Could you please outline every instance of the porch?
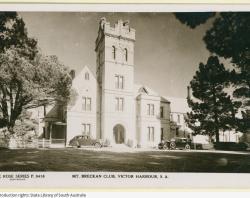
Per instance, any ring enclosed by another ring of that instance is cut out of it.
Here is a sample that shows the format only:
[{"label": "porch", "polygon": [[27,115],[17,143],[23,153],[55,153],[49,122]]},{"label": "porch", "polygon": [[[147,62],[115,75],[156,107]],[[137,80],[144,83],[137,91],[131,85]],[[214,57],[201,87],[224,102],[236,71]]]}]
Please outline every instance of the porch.
[{"label": "porch", "polygon": [[66,123],[60,122],[62,121],[47,121],[45,127],[44,133],[42,138],[39,138],[38,143],[38,147],[41,148],[62,148],[66,146],[66,130],[67,126]]}]

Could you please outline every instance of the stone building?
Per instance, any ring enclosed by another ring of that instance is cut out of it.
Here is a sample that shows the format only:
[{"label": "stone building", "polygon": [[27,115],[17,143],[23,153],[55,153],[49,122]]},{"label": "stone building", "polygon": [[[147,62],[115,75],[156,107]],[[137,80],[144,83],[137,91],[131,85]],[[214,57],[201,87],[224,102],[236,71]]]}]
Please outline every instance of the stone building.
[{"label": "stone building", "polygon": [[130,27],[128,22],[119,20],[113,27],[104,18],[100,20],[98,35],[95,43],[96,61],[96,74],[92,73],[86,65],[79,74],[75,76],[73,83],[73,87],[77,92],[78,95],[74,105],[68,107],[67,114],[67,143],[76,135],[85,134],[89,134],[92,138],[101,139],[108,142],[112,145],[119,144],[123,144],[134,147],[135,146],[148,147],[157,146],[161,139],[168,138],[170,130],[169,122],[170,118],[170,102],[147,87],[134,84],[134,58],[135,30]]},{"label": "stone building", "polygon": [[166,97],[171,103],[171,111],[170,116],[171,126],[171,130],[170,134],[171,138],[181,137],[182,138],[191,138],[192,134],[192,130],[189,128],[188,127],[186,122],[185,119],[187,115],[187,111],[188,113],[190,110],[189,106],[188,108],[187,100],[184,98],[178,98],[170,97]]},{"label": "stone building", "polygon": [[[208,144],[208,137],[203,135],[192,136],[192,132],[187,126],[185,119],[186,113],[190,111],[185,98],[179,98],[163,97],[146,86],[134,84],[134,66],[135,29],[131,28],[128,22],[119,20],[113,27],[103,17],[99,24],[99,29],[95,43],[96,61],[96,73],[94,73],[85,65],[78,74],[72,73],[73,80],[72,87],[75,91],[75,95],[71,100],[67,107],[56,103],[45,108],[46,112],[40,114],[46,114],[40,126],[40,137],[49,141],[51,147],[56,146],[68,146],[70,140],[77,135],[88,135],[94,139],[98,139],[111,144],[112,146],[123,144],[132,147],[156,147],[161,140],[169,140],[173,138],[180,137],[192,138],[194,142]],[[239,134],[230,131],[220,132],[220,141],[239,141]]]},{"label": "stone building", "polygon": [[[148,87],[134,84],[134,57],[135,35],[135,30],[129,26],[129,22],[120,20],[113,26],[103,18],[100,21],[97,38],[95,42],[96,62],[96,71],[95,75],[86,65],[78,74],[73,74],[74,77],[72,87],[75,91],[76,95],[68,105],[64,113],[57,110],[49,112],[45,119],[45,130],[46,138],[51,138],[56,140],[58,136],[61,141],[64,136],[64,145],[67,146],[70,140],[77,135],[89,135],[93,138],[107,142],[111,145],[123,144],[132,147],[156,147],[161,140],[170,138],[170,102],[166,99],[158,94]],[[64,116],[65,120],[60,118]]]}]

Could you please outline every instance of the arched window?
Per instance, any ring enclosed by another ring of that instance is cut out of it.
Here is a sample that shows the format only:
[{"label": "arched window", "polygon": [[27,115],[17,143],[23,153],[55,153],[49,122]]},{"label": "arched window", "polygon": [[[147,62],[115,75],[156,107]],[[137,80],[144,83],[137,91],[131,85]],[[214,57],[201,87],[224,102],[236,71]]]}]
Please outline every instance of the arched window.
[{"label": "arched window", "polygon": [[116,57],[116,50],[115,46],[112,46],[112,57],[115,61]]},{"label": "arched window", "polygon": [[89,80],[89,73],[87,71],[85,74],[85,80]]},{"label": "arched window", "polygon": [[127,63],[128,59],[128,51],[125,47],[124,52],[124,59]]}]

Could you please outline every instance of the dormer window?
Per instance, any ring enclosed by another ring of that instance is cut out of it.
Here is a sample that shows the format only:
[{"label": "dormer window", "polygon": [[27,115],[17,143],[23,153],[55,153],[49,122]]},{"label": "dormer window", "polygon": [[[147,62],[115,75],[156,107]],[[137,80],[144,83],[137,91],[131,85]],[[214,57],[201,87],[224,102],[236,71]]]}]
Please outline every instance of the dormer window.
[{"label": "dormer window", "polygon": [[115,61],[116,57],[116,50],[115,46],[112,46],[112,57]]},{"label": "dormer window", "polygon": [[127,63],[128,59],[128,51],[125,47],[124,52],[124,59]]},{"label": "dormer window", "polygon": [[85,80],[89,80],[89,73],[87,71],[85,74]]}]

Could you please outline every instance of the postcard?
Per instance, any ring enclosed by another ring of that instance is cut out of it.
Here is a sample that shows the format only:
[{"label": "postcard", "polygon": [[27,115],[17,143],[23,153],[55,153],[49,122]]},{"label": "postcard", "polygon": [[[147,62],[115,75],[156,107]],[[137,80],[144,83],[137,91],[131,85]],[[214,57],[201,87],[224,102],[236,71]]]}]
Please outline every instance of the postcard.
[{"label": "postcard", "polygon": [[250,94],[249,41],[250,5],[212,5],[124,4],[2,4],[0,10],[0,182],[1,188],[120,188],[169,189],[192,188],[249,188],[250,174]]}]

